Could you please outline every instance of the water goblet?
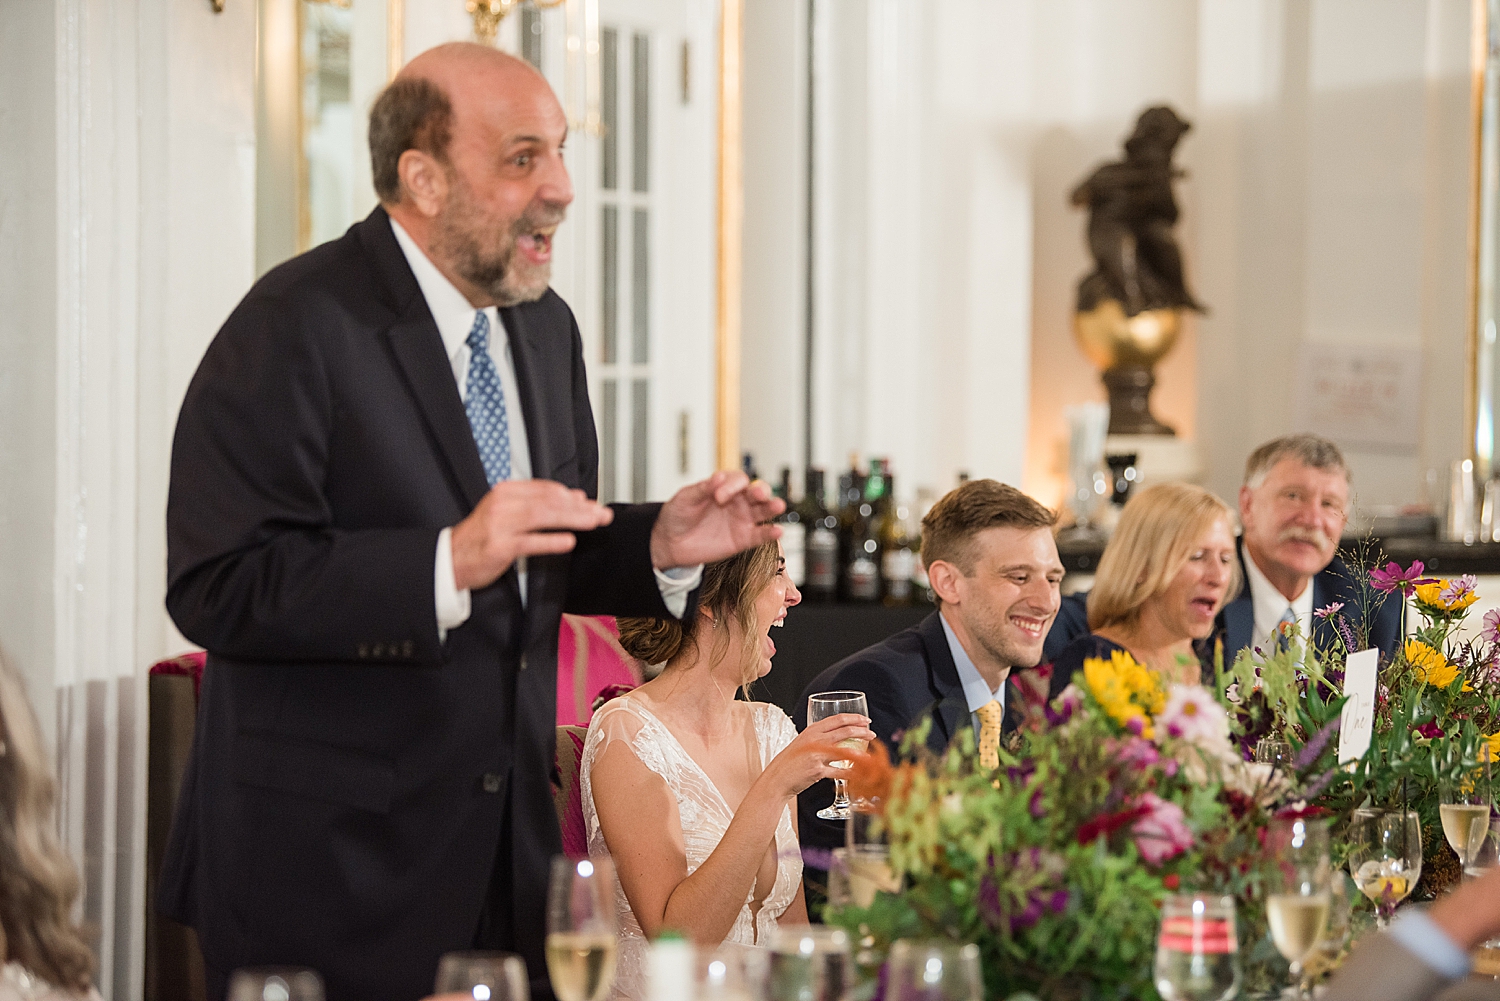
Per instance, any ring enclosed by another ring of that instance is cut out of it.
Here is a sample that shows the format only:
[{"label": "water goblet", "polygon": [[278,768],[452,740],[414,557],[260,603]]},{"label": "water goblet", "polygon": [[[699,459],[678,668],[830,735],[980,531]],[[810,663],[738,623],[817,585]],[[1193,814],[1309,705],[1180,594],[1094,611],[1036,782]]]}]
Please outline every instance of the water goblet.
[{"label": "water goblet", "polygon": [[1326,933],[1331,905],[1331,869],[1327,821],[1313,818],[1274,819],[1267,833],[1269,864],[1266,883],[1267,915],[1273,942],[1278,951],[1290,964],[1290,972],[1295,981],[1289,990],[1293,997],[1310,998],[1310,974],[1304,962],[1314,951]]},{"label": "water goblet", "polygon": [[1470,844],[1477,834],[1481,840],[1489,822],[1492,800],[1488,763],[1484,767],[1466,771],[1458,776],[1442,781],[1439,786],[1440,803],[1439,810],[1442,828],[1447,842],[1457,855],[1463,868],[1468,869]]},{"label": "water goblet", "polygon": [[[865,693],[853,691],[835,691],[815,694],[809,697],[807,720],[809,725],[826,718],[844,713],[854,713],[868,718],[869,712]],[[835,791],[834,802],[816,813],[819,818],[830,820],[848,820],[851,809],[845,780],[834,778]],[[851,738],[840,742],[840,746],[853,750],[862,751],[866,748],[867,741]],[[842,760],[829,763],[834,767],[846,769],[853,766],[852,761]]]},{"label": "water goblet", "polygon": [[1419,817],[1413,810],[1362,808],[1354,811],[1348,832],[1350,872],[1358,889],[1375,904],[1378,927],[1387,928],[1397,905],[1409,895],[1420,878],[1422,867],[1422,847]]},{"label": "water goblet", "polygon": [[973,944],[962,944],[946,940],[915,940],[901,939],[892,944],[887,962],[887,977],[884,997],[889,1001],[983,1001],[983,986],[978,946]]},{"label": "water goblet", "polygon": [[614,871],[611,860],[605,857],[577,860],[561,855],[553,858],[550,875],[546,946],[546,957],[550,981],[558,1001],[600,1001],[607,996],[614,982],[618,945]]},{"label": "water goblet", "polygon": [[778,928],[772,938],[765,997],[770,1001],[845,1001],[854,984],[850,937],[842,929],[820,925],[786,925]]},{"label": "water goblet", "polygon": [[324,991],[322,979],[314,970],[300,967],[258,967],[237,969],[230,976],[226,997],[230,1001],[324,1001]]},{"label": "water goblet", "polygon": [[1238,992],[1241,976],[1239,963],[1234,901],[1228,896],[1200,894],[1180,894],[1164,899],[1154,970],[1155,986],[1164,1001],[1227,1001]]},{"label": "water goblet", "polygon": [[530,1001],[527,967],[521,957],[513,953],[492,951],[461,951],[446,953],[440,958],[433,991],[437,994],[460,993],[470,996],[476,1001]]}]

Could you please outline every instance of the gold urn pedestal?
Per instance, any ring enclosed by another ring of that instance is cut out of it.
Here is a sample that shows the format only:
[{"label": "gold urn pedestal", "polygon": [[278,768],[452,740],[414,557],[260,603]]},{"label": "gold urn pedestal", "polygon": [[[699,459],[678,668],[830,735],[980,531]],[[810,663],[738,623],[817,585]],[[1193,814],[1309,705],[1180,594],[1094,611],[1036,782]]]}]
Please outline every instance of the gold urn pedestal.
[{"label": "gold urn pedestal", "polygon": [[1181,309],[1147,309],[1128,317],[1121,303],[1108,298],[1088,311],[1075,313],[1075,335],[1082,350],[1102,371],[1102,380],[1108,392],[1110,409],[1109,435],[1175,435],[1174,429],[1155,418],[1150,409],[1150,395],[1155,383],[1152,367],[1174,345],[1181,327]]}]

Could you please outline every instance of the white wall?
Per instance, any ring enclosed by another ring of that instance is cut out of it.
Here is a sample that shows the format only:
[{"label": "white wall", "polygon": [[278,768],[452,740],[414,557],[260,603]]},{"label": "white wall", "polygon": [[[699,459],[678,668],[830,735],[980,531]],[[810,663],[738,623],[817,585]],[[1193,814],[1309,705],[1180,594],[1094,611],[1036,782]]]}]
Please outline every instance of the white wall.
[{"label": "white wall", "polygon": [[[923,483],[946,488],[960,469],[1019,482],[1050,504],[1062,498],[1065,470],[1064,405],[1105,397],[1096,372],[1074,344],[1071,327],[1076,284],[1092,267],[1084,242],[1085,217],[1066,203],[1071,188],[1103,160],[1117,158],[1139,111],[1166,102],[1195,123],[1180,149],[1179,230],[1191,284],[1212,311],[1188,322],[1176,349],[1158,367],[1154,410],[1200,446],[1209,487],[1232,497],[1246,453],[1263,440],[1296,429],[1296,368],[1306,345],[1390,346],[1418,351],[1422,361],[1418,444],[1404,449],[1350,448],[1359,498],[1367,506],[1415,502],[1425,469],[1442,467],[1461,453],[1469,172],[1468,0],[817,0],[818,94],[814,460],[842,468],[847,450],[891,455],[904,493]],[[789,384],[801,346],[787,322],[803,280],[786,249],[801,235],[785,199],[801,166],[788,150],[778,172],[747,172],[747,215],[784,242],[747,230],[746,285],[775,307],[746,305],[745,397],[777,412],[774,420],[745,416],[745,442],[766,469],[800,460],[800,388]],[[803,2],[761,6],[765,35],[785,35],[785,51],[747,52],[747,148],[771,162],[800,113],[786,71]]]}]

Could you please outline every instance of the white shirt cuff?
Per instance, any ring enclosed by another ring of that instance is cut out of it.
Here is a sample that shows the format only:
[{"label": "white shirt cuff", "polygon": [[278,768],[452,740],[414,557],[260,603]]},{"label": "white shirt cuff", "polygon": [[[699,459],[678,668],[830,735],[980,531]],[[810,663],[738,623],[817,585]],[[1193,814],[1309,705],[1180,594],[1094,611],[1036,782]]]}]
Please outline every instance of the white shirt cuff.
[{"label": "white shirt cuff", "polygon": [[1451,980],[1456,980],[1467,976],[1471,968],[1471,959],[1431,917],[1419,910],[1407,909],[1390,925],[1389,934],[1435,972]]},{"label": "white shirt cuff", "polygon": [[445,640],[447,631],[462,625],[471,614],[470,591],[457,589],[453,564],[451,537],[451,528],[445,528],[440,533],[437,540],[434,575],[434,587],[437,623],[440,641]]},{"label": "white shirt cuff", "polygon": [[681,619],[686,609],[688,594],[701,584],[703,564],[692,567],[676,567],[665,570],[658,569],[654,570],[662,600],[669,612],[676,618]]}]

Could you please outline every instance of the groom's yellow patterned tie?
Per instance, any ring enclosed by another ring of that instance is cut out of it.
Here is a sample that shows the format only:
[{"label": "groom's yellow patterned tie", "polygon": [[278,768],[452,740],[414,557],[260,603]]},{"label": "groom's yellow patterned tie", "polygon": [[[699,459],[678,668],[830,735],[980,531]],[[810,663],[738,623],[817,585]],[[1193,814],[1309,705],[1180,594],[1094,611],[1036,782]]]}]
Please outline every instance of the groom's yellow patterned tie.
[{"label": "groom's yellow patterned tie", "polygon": [[1004,709],[998,700],[992,700],[976,710],[981,725],[978,737],[978,756],[981,767],[990,771],[999,767],[998,750],[1001,734]]}]

